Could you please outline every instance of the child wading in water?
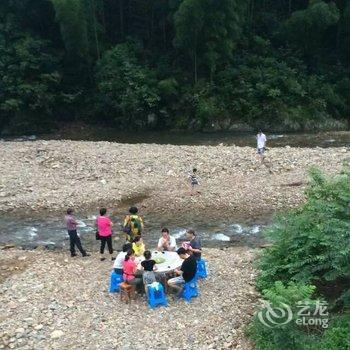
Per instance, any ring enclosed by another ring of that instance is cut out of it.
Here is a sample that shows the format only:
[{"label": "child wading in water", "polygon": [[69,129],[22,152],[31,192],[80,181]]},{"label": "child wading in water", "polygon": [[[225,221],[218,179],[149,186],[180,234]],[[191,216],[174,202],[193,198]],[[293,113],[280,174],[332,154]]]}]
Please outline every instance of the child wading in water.
[{"label": "child wading in water", "polygon": [[188,176],[190,187],[190,195],[192,196],[196,194],[200,194],[200,191],[196,190],[196,186],[198,186],[200,185],[197,174],[197,169],[195,168],[193,168],[192,172],[189,173]]}]

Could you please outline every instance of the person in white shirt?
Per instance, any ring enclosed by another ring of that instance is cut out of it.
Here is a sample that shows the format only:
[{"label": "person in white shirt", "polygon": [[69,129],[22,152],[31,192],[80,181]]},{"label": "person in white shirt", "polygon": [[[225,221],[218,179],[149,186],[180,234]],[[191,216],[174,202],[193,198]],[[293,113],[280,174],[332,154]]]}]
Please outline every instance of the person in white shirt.
[{"label": "person in white shirt", "polygon": [[123,263],[125,259],[126,253],[127,255],[128,250],[132,250],[132,244],[130,243],[125,243],[122,248],[122,252],[119,252],[114,262],[113,268],[115,273],[123,275]]},{"label": "person in white shirt", "polygon": [[265,135],[260,129],[256,137],[257,141],[257,150],[258,158],[259,158],[262,163],[264,159],[264,155],[266,143],[267,140]]},{"label": "person in white shirt", "polygon": [[177,250],[176,241],[174,237],[169,234],[169,230],[167,228],[163,228],[162,231],[162,236],[159,240],[157,249],[160,251],[175,251]]}]

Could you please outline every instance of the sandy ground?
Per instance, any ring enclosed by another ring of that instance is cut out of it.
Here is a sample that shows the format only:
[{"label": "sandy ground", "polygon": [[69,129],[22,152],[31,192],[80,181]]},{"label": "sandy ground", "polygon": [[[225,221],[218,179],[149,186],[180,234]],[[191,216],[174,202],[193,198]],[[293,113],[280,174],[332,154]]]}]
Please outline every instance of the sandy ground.
[{"label": "sandy ground", "polygon": [[234,349],[249,350],[253,348],[244,335],[244,328],[252,316],[258,296],[254,289],[255,274],[252,265],[255,252],[246,248],[230,248],[226,250],[212,249],[204,249],[204,255],[208,262],[209,276],[199,284],[200,295],[189,303],[171,296],[168,297],[169,306],[150,310],[143,297],[139,296],[137,300],[128,305],[120,301],[119,294],[108,294],[109,275],[113,264],[109,261],[100,262],[96,254],[86,258],[71,258],[62,252],[6,250],[1,252],[1,265],[13,268],[12,273],[8,273],[0,288],[0,349],[99,349],[103,350],[118,349]]}]

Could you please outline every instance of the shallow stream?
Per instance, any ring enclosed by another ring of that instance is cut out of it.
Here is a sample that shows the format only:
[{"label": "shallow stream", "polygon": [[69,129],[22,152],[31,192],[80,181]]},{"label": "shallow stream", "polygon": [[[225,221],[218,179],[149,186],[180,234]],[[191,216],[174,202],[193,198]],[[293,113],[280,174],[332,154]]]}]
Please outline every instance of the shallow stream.
[{"label": "shallow stream", "polygon": [[[248,146],[255,147],[255,137],[250,133],[235,132],[225,133],[150,132],[135,133],[131,139],[130,134],[111,129],[85,129],[84,127],[80,130],[73,129],[62,134],[48,135],[37,138],[35,135],[16,138],[15,141],[24,141],[41,139],[64,139],[98,141],[109,141],[127,143],[150,143],[184,145],[217,145],[222,143],[226,145]],[[185,229],[191,227],[199,233],[204,245],[209,246],[245,245],[256,246],[263,243],[262,230],[271,223],[270,217],[258,222],[249,223],[239,222],[204,222],[205,218],[201,218],[196,222],[167,225],[161,218],[148,218],[146,220],[146,228],[144,236],[145,242],[150,245],[155,245],[160,235],[161,226],[167,226],[178,241],[185,240]],[[43,219],[25,218],[0,217],[0,244],[12,243],[30,249],[39,246],[45,246],[50,249],[61,248],[66,248],[69,243],[64,223],[62,217],[47,217],[43,215]],[[331,132],[309,133],[294,133],[267,134],[268,142],[267,147],[282,147],[287,145],[297,147],[348,147],[350,143],[350,131],[332,131]],[[94,246],[95,231],[94,226],[95,217],[91,215],[79,217],[79,232],[85,245]],[[120,230],[121,222],[121,216],[112,218],[115,223],[114,232],[117,248],[121,246],[124,240]]]},{"label": "shallow stream", "polygon": [[[22,247],[26,249],[34,249],[39,246],[43,246],[49,249],[64,248],[68,249],[69,242],[64,222],[62,217],[50,217],[41,219],[19,218],[10,218],[2,217],[0,220],[0,245],[5,244],[14,244]],[[220,247],[232,245],[240,245],[257,246],[263,243],[262,230],[269,224],[265,223],[256,223],[252,224],[232,222],[232,223],[223,222],[201,223],[194,223],[190,226],[186,225],[182,226],[172,224],[168,226],[172,235],[180,242],[185,240],[185,233],[187,228],[194,228],[200,237],[204,246]],[[92,248],[95,238],[95,227],[94,227],[96,216],[92,215],[88,215],[83,217],[76,217],[79,221],[78,232],[82,240],[88,247]],[[159,220],[155,218],[146,218],[145,225],[145,230],[143,236],[146,246],[155,247],[160,236],[161,225]],[[115,248],[120,249],[124,241],[123,233],[121,231],[121,218],[112,217],[114,224],[114,228]]]}]

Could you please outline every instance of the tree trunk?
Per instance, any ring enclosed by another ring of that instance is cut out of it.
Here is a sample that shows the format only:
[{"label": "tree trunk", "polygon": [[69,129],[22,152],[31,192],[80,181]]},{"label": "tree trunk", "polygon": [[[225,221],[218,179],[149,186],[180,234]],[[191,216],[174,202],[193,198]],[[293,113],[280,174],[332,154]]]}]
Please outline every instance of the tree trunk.
[{"label": "tree trunk", "polygon": [[195,33],[194,44],[194,83],[197,84],[198,77],[197,72],[197,33]]},{"label": "tree trunk", "polygon": [[288,5],[288,14],[291,15],[292,9],[292,0],[289,0]]},{"label": "tree trunk", "polygon": [[100,59],[100,54],[99,43],[97,31],[96,15],[95,0],[91,0],[91,7],[93,19],[94,34],[95,38],[96,52],[97,58]]},{"label": "tree trunk", "polygon": [[197,49],[195,46],[194,57],[194,81],[196,85],[197,83],[198,78],[197,73]]},{"label": "tree trunk", "polygon": [[166,20],[165,17],[162,21],[162,31],[163,45],[163,49],[166,50]]},{"label": "tree trunk", "polygon": [[250,7],[250,25],[253,31],[253,27],[254,13],[254,0],[251,0]]},{"label": "tree trunk", "polygon": [[106,34],[106,24],[105,9],[105,5],[103,0],[101,8],[102,10],[102,21],[104,30],[104,34]]},{"label": "tree trunk", "polygon": [[119,13],[120,25],[120,29],[121,41],[125,40],[124,39],[124,13],[123,0],[119,0]]},{"label": "tree trunk", "polygon": [[153,42],[154,32],[154,5],[152,1],[151,8],[151,15],[150,32],[150,41]]}]

